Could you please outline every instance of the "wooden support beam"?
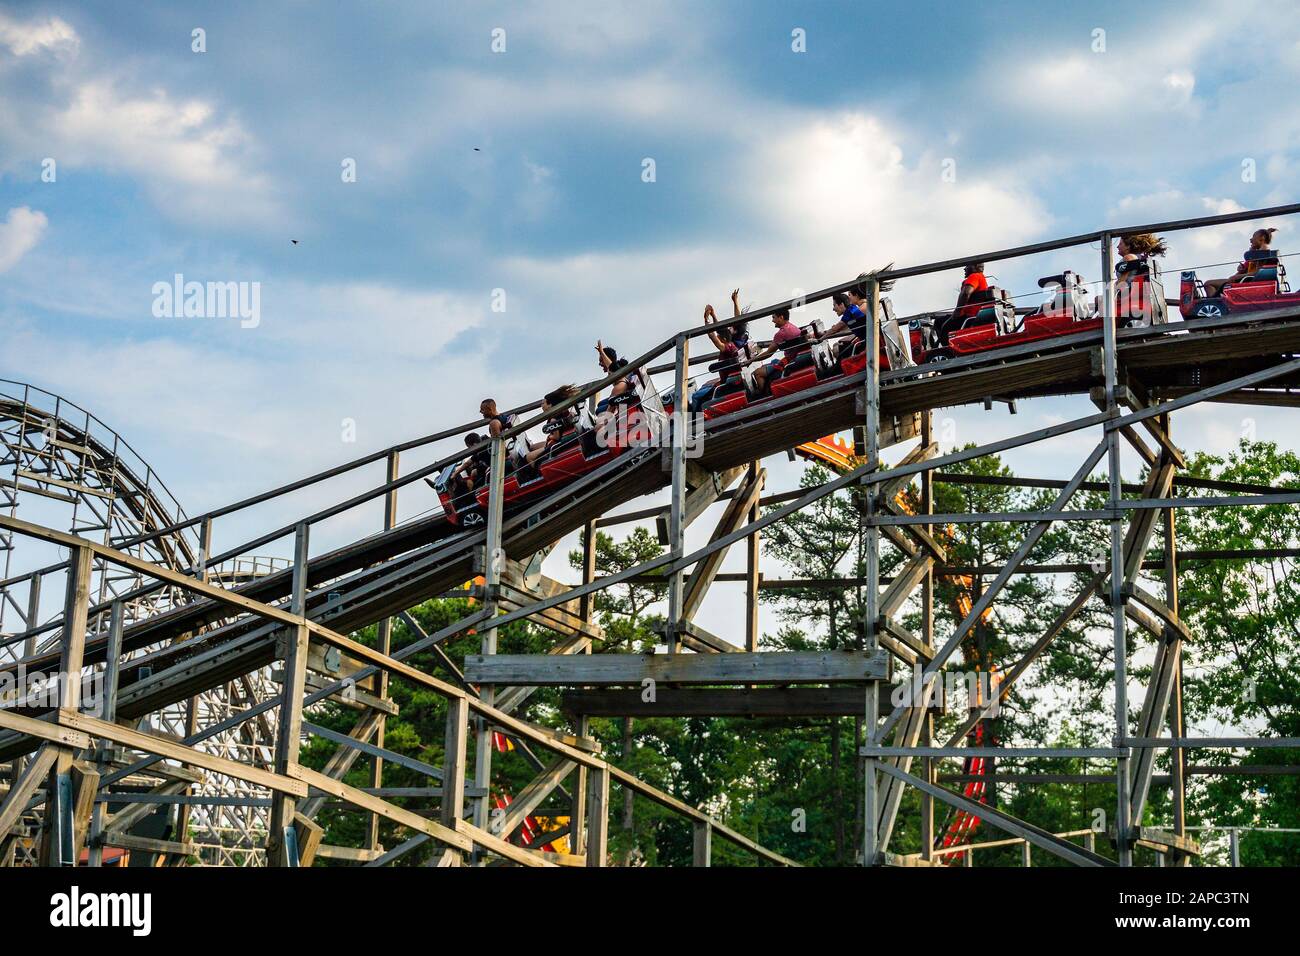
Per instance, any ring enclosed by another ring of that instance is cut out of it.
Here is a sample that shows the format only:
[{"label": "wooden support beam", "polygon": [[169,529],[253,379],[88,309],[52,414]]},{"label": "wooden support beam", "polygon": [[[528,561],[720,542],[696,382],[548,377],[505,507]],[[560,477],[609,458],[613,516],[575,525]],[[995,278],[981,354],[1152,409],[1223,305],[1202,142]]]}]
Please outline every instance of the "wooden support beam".
[{"label": "wooden support beam", "polygon": [[860,717],[864,708],[861,688],[850,687],[701,688],[689,687],[657,687],[654,701],[645,701],[642,689],[591,689],[568,691],[562,695],[561,703],[564,710],[593,717],[627,717],[640,718],[663,717]]},{"label": "wooden support beam", "polygon": [[154,856],[176,855],[186,857],[197,855],[198,849],[195,843],[155,839],[114,831],[107,831],[98,838],[101,845],[125,849]]},{"label": "wooden support beam", "polygon": [[371,811],[464,851],[471,850],[473,842],[469,836],[459,830],[465,823],[459,820],[455,829],[427,819],[409,810],[402,808],[322,774],[296,764],[291,770],[292,778],[344,801],[359,809]]},{"label": "wooden support beam", "polygon": [[572,762],[560,757],[555,759],[549,767],[515,795],[502,814],[492,820],[490,828],[493,833],[507,839],[544,800],[548,797],[575,766]]},{"label": "wooden support beam", "polygon": [[449,698],[446,719],[443,776],[443,794],[440,815],[442,826],[453,830],[464,815],[465,775],[467,768],[467,745],[469,726],[468,700],[463,697]]},{"label": "wooden support beam", "polygon": [[[311,642],[311,633],[304,620],[287,629],[282,636],[284,679],[281,691],[274,759],[275,773],[281,777],[292,776],[297,765],[302,732],[305,677]],[[296,797],[281,791],[274,791],[266,849],[268,866],[298,866],[298,851],[290,842],[290,834],[297,811]],[[294,551],[292,607],[296,615],[305,615],[308,572],[308,525],[304,522],[296,529]]]},{"label": "wooden support beam", "polygon": [[[540,626],[567,636],[580,635],[592,640],[602,640],[605,634],[601,628],[584,620],[576,614],[557,606],[528,615],[528,620]],[[498,604],[502,610],[510,611],[526,608],[550,595],[537,595],[521,590],[503,581],[498,590]],[[483,598],[483,588],[475,587],[472,593],[479,598]],[[580,603],[575,599],[573,604]]]},{"label": "wooden support beam", "polygon": [[605,867],[608,853],[608,832],[610,773],[608,767],[599,767],[590,769],[588,783],[588,834],[586,844],[586,864],[591,867]]},{"label": "wooden support beam", "polygon": [[933,656],[933,648],[919,637],[890,617],[882,617],[879,623],[879,628],[882,633],[891,637],[911,651],[915,658],[928,662]]},{"label": "wooden support beam", "polygon": [[483,684],[522,684],[543,686],[640,684],[645,678],[661,683],[697,684],[726,683],[868,683],[888,679],[886,653],[840,650],[830,651],[764,653],[635,655],[631,654],[607,654],[571,657],[540,655],[470,655],[466,657],[466,676],[473,682]]},{"label": "wooden support beam", "polygon": [[[313,820],[298,812],[294,817],[293,825],[296,834],[299,858],[297,866],[305,868],[312,866],[323,838],[324,828]],[[372,818],[377,819],[379,815],[375,814]],[[372,852],[374,847],[369,847]]]},{"label": "wooden support beam", "polygon": [[[158,808],[156,804],[142,802],[127,806],[110,817],[103,828],[107,831],[118,833],[126,832],[154,812]],[[174,796],[186,794],[191,784],[181,781],[170,781],[163,783],[149,791],[151,795]]]},{"label": "wooden support beam", "polygon": [[934,556],[926,551],[918,551],[916,555],[910,558],[899,571],[892,582],[880,596],[879,607],[879,615],[883,617],[891,617],[897,613],[917,586],[919,586],[933,566]]},{"label": "wooden support beam", "polygon": [[[60,638],[59,710],[76,711],[81,705],[81,683],[84,664],[93,551],[87,546],[77,545],[70,555],[65,595],[63,632]],[[76,866],[76,849],[83,840],[78,838],[72,806],[64,806],[64,799],[72,800],[71,778],[75,751],[69,748],[60,748],[46,781],[45,815],[38,859],[42,866]]]},{"label": "wooden support beam", "polygon": [[[341,744],[330,757],[321,771],[327,775],[336,779],[342,779],[365,751],[358,748]],[[361,743],[368,743],[376,734],[382,722],[383,714],[377,711],[367,711],[358,720],[349,732],[348,737]],[[324,797],[311,797],[303,803],[295,816],[311,820],[315,818],[324,802]],[[374,754],[373,759],[382,761],[382,755]],[[375,743],[375,749],[382,750],[381,744]],[[372,775],[372,787],[376,786]]]},{"label": "wooden support beam", "polygon": [[1198,842],[1184,835],[1179,835],[1160,828],[1144,826],[1136,826],[1132,830],[1136,844],[1160,851],[1173,851],[1177,853],[1193,856],[1200,855],[1201,848]]},{"label": "wooden support beam", "polygon": [[[570,850],[574,855],[585,856],[587,831],[586,822],[588,808],[590,773],[586,765],[579,763],[575,773],[570,802]],[[587,736],[590,732],[590,721],[585,713],[579,712],[574,719],[574,733],[578,736]]]},{"label": "wooden support beam", "polygon": [[28,763],[11,787],[0,807],[0,839],[3,839],[18,822],[29,802],[36,793],[58,759],[58,748],[48,743],[42,746]]},{"label": "wooden support beam", "polygon": [[712,826],[706,821],[695,823],[693,829],[693,856],[692,865],[696,867],[711,867]]},{"label": "wooden support beam", "polygon": [[[759,636],[759,599],[758,594],[761,577],[760,566],[760,538],[761,532],[757,530],[746,538],[746,570],[745,574],[746,592],[746,633],[745,650],[752,653],[758,650]],[[755,502],[748,515],[748,520],[751,524],[760,517],[760,500]],[[753,461],[750,466],[750,475],[757,474],[759,470],[759,461]]]},{"label": "wooden support beam", "polygon": [[742,653],[743,649],[708,631],[694,621],[684,619],[675,630],[666,621],[663,626],[665,633],[670,629],[675,631],[677,637],[685,647],[698,653]]},{"label": "wooden support beam", "polygon": [[[711,543],[729,534],[748,522],[751,513],[754,509],[761,494],[766,475],[764,468],[748,475],[738,494],[729,502],[710,539]],[[724,548],[710,554],[696,566],[687,582],[682,618],[688,620],[694,617],[726,556],[728,549]]]}]

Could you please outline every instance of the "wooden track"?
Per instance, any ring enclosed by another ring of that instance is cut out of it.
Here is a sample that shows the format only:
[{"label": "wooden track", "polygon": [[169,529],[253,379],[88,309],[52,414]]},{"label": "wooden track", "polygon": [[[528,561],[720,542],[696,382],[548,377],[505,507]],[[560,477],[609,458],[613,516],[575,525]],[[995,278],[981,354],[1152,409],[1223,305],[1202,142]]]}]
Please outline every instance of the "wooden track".
[{"label": "wooden track", "polygon": [[[376,622],[463,583],[472,575],[483,532],[463,531],[439,515],[419,519],[314,558],[310,567],[308,615],[344,634]],[[939,365],[884,373],[881,386],[882,446],[909,438],[912,412],[983,402],[986,398],[1021,399],[1053,395],[1084,395],[1103,380],[1097,358],[1103,341],[1098,330]],[[139,717],[267,665],[275,658],[275,628],[246,618],[220,624],[226,612],[206,599],[164,612],[125,630],[125,650],[169,644],[122,669],[118,713],[122,718]],[[1286,311],[1210,323],[1205,320],[1120,332],[1120,366],[1149,389],[1202,387],[1278,363],[1281,358],[1300,351],[1300,312]],[[734,467],[856,425],[863,417],[857,403],[863,375],[834,381],[708,423],[698,464],[712,472]],[[660,450],[641,449],[584,478],[507,523],[503,546],[511,557],[524,558],[602,514],[668,485],[669,475]],[[242,586],[237,592],[270,603],[288,599],[292,573],[284,570]],[[0,735],[0,762],[34,750],[35,739],[8,732]],[[28,671],[56,669],[57,652],[26,662]],[[104,659],[104,638],[87,641],[87,664]],[[1271,388],[1300,387],[1300,375],[1268,383]],[[171,641],[215,624],[212,630],[178,644]]]}]

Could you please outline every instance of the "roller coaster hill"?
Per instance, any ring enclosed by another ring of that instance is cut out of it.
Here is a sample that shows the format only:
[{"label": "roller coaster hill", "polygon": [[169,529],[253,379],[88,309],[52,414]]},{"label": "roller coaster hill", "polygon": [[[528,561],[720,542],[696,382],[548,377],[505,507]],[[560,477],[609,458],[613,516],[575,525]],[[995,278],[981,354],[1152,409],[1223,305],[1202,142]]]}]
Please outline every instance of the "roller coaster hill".
[{"label": "roller coaster hill", "polygon": [[[1183,715],[1182,646],[1192,637],[1179,615],[1176,510],[1300,504],[1294,489],[1197,482],[1173,436],[1173,417],[1208,402],[1295,407],[1300,385],[1300,296],[1290,293],[1281,254],[1211,301],[1190,269],[1169,301],[1156,259],[1114,260],[1117,237],[1276,221],[1300,212],[1299,205],[1109,229],[951,260],[883,270],[730,320],[686,329],[553,404],[522,406],[488,444],[478,486],[458,485],[452,475],[479,420],[406,442],[191,518],[115,457],[89,418],[24,394],[0,404],[14,477],[0,522],[7,551],[33,541],[67,556],[0,580],[0,603],[12,610],[0,643],[0,676],[38,675],[0,709],[0,862],[55,865],[388,865],[420,858],[439,865],[607,866],[611,786],[662,806],[692,827],[695,864],[709,866],[715,839],[762,865],[798,863],[610,761],[590,730],[593,717],[861,717],[863,865],[941,865],[970,859],[980,846],[1012,844],[1080,866],[1193,863],[1202,852],[1186,821],[1187,754],[1300,745],[1292,738],[1189,736]],[[832,586],[863,589],[862,646],[837,651],[759,651],[760,534],[774,524],[844,489],[860,490],[864,576]],[[1020,660],[1001,662],[995,691],[967,703],[934,693],[1036,544],[1059,521],[1094,522],[1108,534],[1108,557]],[[1104,746],[1010,745],[987,732],[989,715],[1052,643],[1093,602],[1105,609],[1113,642],[1113,739]],[[1115,796],[1104,828],[1057,833],[991,805],[983,769],[1065,757],[1107,765]],[[1072,271],[1044,278],[1041,304],[1023,306],[996,287],[955,324],[931,314],[897,318],[887,292],[910,279],[954,269],[971,260],[1005,264],[1048,252],[1091,257],[1100,246],[1100,281],[1090,285]],[[1066,438],[1088,450],[1040,511],[935,514],[935,483],[963,481],[946,467]],[[828,340],[816,323],[787,345],[761,389],[748,366],[693,346],[704,335],[849,291],[864,300],[855,334]],[[1082,416],[944,454],[934,439],[935,410],[1049,397],[1083,398]],[[988,522],[1025,526],[1022,543],[981,588],[957,600],[952,631],[937,628],[935,578],[951,579],[948,528]],[[660,652],[637,654],[606,651],[593,600],[602,590],[651,577],[667,590]],[[446,700],[446,729],[440,766],[386,748],[385,721],[397,714],[390,679]],[[653,518],[666,547],[658,557],[614,574],[596,575],[596,529]],[[712,634],[696,620],[733,545],[745,549],[745,613],[732,634]],[[222,525],[306,491],[334,502],[236,545],[213,547]],[[765,458],[800,449],[837,464],[834,477],[815,487],[766,493]],[[32,494],[98,502],[99,519],[80,511],[66,532],[18,516],[17,503]],[[466,616],[430,633],[410,609],[478,578]],[[559,539],[577,533],[584,559],[580,581],[565,584],[542,573],[541,560]],[[356,846],[327,845],[318,817],[325,806],[346,807],[368,822]],[[331,549],[313,548],[313,534],[333,519],[374,514],[375,532]],[[502,628],[527,620],[554,637],[546,654],[497,653]],[[508,794],[493,767],[503,750],[528,762],[536,776]],[[538,688],[560,688],[566,727],[535,720]],[[312,709],[328,700],[356,716],[348,734],[312,722]],[[902,813],[919,813],[920,849],[894,846]],[[1169,786],[1171,819],[1148,826],[1152,787]],[[1105,507],[1082,509],[1073,500],[1101,471]],[[1122,448],[1145,465],[1136,495],[1120,476]],[[713,376],[722,381],[695,417],[684,397]],[[425,780],[424,787],[385,787],[385,769],[396,766]],[[687,548],[687,528],[707,515],[717,518],[703,546]],[[307,740],[335,748],[320,770],[301,761]],[[1131,649],[1152,655],[1150,675],[1139,683],[1128,669]],[[443,646],[472,633],[480,651],[455,661]],[[965,761],[961,791],[941,785],[940,766]],[[622,506],[666,489],[667,503],[630,511]],[[1162,575],[1142,573],[1150,549],[1163,548]],[[370,771],[368,788],[343,781],[360,760]],[[882,553],[902,556],[889,581],[881,579]],[[820,439],[852,430],[853,452]],[[971,842],[976,827],[1004,834],[987,845]],[[1169,773],[1157,783],[1156,754],[1166,753]],[[520,440],[545,428],[544,449]],[[394,647],[399,620],[413,639]],[[352,635],[375,626],[374,646]]]}]

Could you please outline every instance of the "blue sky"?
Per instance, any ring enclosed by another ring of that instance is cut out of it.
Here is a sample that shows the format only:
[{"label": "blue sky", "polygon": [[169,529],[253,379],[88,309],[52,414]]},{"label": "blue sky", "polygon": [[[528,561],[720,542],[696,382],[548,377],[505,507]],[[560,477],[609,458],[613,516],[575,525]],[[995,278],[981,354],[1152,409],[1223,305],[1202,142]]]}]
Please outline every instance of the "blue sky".
[{"label": "blue sky", "polygon": [[[595,338],[634,353],[698,318],[706,300],[722,308],[733,286],[755,307],[842,280],[876,264],[932,260],[1120,223],[1293,202],[1300,151],[1300,14],[1288,3],[1235,2],[1050,4],[850,3],[274,3],[0,3],[0,376],[35,383],[90,407],[149,458],[192,513],[469,417],[486,391],[510,404],[595,373]],[[261,323],[153,317],[151,287],[179,272],[196,281],[260,282]],[[981,440],[1087,411],[1078,403],[1038,402],[1012,420],[978,410],[952,413],[955,441]],[[1234,259],[1251,226],[1174,237],[1168,268]],[[992,270],[1017,294],[1064,265],[1097,279],[1099,251],[1079,250]],[[1242,409],[1200,410],[1178,426],[1188,448],[1226,448],[1242,430]],[[957,274],[901,285],[895,299],[903,312],[949,303]],[[1024,453],[1017,465],[1049,475],[1074,468],[1049,449]],[[1261,436],[1292,442],[1278,413],[1253,408]],[[41,181],[43,159],[57,161],[57,181]],[[341,162],[356,160],[357,182],[342,182]],[[205,30],[207,52],[191,51],[193,29]],[[495,289],[506,290],[506,311],[491,310]],[[356,421],[356,442],[344,442],[343,419]],[[644,159],[655,160],[655,182],[642,181]],[[793,481],[791,468],[772,461],[774,477]],[[803,30],[807,52],[793,52],[793,30]],[[505,52],[491,49],[496,28],[505,30]]]}]

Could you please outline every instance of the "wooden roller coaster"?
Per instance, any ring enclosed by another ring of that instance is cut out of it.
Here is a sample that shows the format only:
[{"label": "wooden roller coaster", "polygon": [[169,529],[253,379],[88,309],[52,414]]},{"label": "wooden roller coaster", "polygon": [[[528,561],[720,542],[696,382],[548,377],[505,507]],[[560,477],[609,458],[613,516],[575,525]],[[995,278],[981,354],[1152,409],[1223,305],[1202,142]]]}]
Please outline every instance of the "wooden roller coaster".
[{"label": "wooden roller coaster", "polygon": [[[68,559],[0,581],[5,599],[30,598],[35,610],[2,642],[25,651],[0,662],[0,676],[45,675],[0,711],[0,862],[105,865],[121,850],[170,864],[213,859],[185,827],[147,836],[139,825],[156,808],[257,800],[265,809],[265,831],[225,835],[219,860],[303,866],[321,858],[381,867],[432,841],[439,864],[606,865],[611,784],[679,813],[695,829],[695,863],[708,866],[713,838],[732,842],[763,864],[796,864],[712,816],[637,778],[602,755],[588,724],[595,715],[856,715],[864,717],[862,863],[933,865],[968,835],[971,819],[1075,865],[1130,865],[1139,845],[1183,865],[1200,850],[1187,831],[1183,801],[1187,750],[1251,746],[1250,738],[1189,738],[1183,725],[1175,509],[1300,503],[1293,489],[1200,497],[1174,496],[1186,461],[1170,430],[1176,413],[1208,401],[1295,406],[1300,391],[1300,306],[1290,303],[1208,317],[1167,316],[1163,299],[1142,318],[1125,312],[1113,292],[1112,238],[1131,232],[1169,232],[1296,214],[1300,205],[1102,231],[973,256],[988,263],[1101,242],[1104,284],[1095,313],[1053,325],[1053,335],[1030,337],[1003,308],[983,332],[1005,341],[925,363],[907,341],[926,322],[893,320],[881,287],[957,267],[964,259],[888,269],[732,320],[684,330],[551,408],[525,407],[491,444],[477,524],[441,507],[399,521],[398,504],[465,457],[463,435],[485,424],[475,421],[389,448],[199,516],[95,538],[0,514],[3,535],[67,549]],[[759,537],[764,527],[850,486],[863,488],[865,640],[857,650],[788,653],[758,650]],[[956,732],[937,745],[931,692],[1044,532],[1062,520],[1100,522],[1110,530],[1109,559],[1022,660],[1001,662],[997,692],[959,710]],[[982,735],[989,713],[1092,598],[1109,605],[1113,630],[1115,740],[1106,747],[1007,747]],[[854,289],[863,293],[865,330],[858,352],[810,348],[799,387],[732,390],[747,400],[692,420],[685,409],[692,368],[717,356],[692,356],[691,343],[709,332]],[[982,801],[979,787],[958,792],[939,784],[940,761],[973,757],[965,776],[984,759],[1076,756],[1113,763],[1117,799],[1107,833],[1115,855],[1098,853],[1095,840],[1055,834]],[[1049,507],[1025,514],[934,514],[933,484],[946,466],[1069,435],[1095,437]],[[636,377],[642,431],[581,454],[582,468],[528,495],[529,472],[510,463],[512,439],[592,405],[602,390]],[[1025,524],[1024,543],[956,612],[952,633],[935,633],[934,579],[949,566],[943,527],[993,521]],[[932,434],[936,408],[1081,395],[1095,407],[1075,419],[943,454]],[[592,611],[595,592],[652,574],[667,586],[663,654],[591,653],[601,636]],[[447,699],[445,762],[434,768],[383,746],[392,677]],[[374,486],[219,552],[212,547],[216,524],[305,490],[354,481],[368,469],[383,469]],[[850,430],[858,447],[820,487],[764,495],[763,459]],[[595,576],[596,527],[652,517],[661,520],[668,548],[660,557],[613,575]],[[730,547],[745,545],[746,618],[735,634],[710,634],[695,619]],[[149,719],[200,694],[231,689],[274,666],[279,682],[269,693],[242,695],[225,716],[162,734]],[[465,617],[431,634],[420,630],[409,610],[478,576],[480,600]],[[531,557],[576,531],[587,559],[581,581],[564,585],[529,567]],[[326,801],[339,801],[371,820],[362,846],[326,847],[315,818]],[[1156,636],[1156,657],[1136,721],[1129,715],[1128,627]],[[383,511],[376,533],[313,554],[313,529],[366,508]],[[385,763],[427,775],[437,812],[419,814],[382,788]],[[1167,829],[1142,826],[1159,750],[1170,752],[1173,818]],[[526,619],[558,635],[548,654],[497,654],[500,628]],[[472,630],[481,650],[438,676],[411,665],[410,659]],[[271,728],[264,754],[244,760],[212,751],[210,741],[255,721]],[[564,733],[529,720],[529,698],[542,686],[560,686],[573,723]],[[890,848],[906,789],[920,793],[922,851],[900,855]],[[537,770],[528,787],[508,796],[494,783],[493,755],[509,745]],[[311,706],[343,699],[360,715],[349,735],[312,724]],[[288,565],[245,576],[228,573],[238,561],[291,541]],[[1125,497],[1120,474],[1121,442],[1134,448],[1149,471],[1139,495]],[[1071,504],[1097,468],[1106,471],[1106,506],[1084,511]],[[1158,531],[1165,553],[1163,595],[1154,594],[1141,566]],[[93,594],[88,581],[109,567],[139,577],[132,589]],[[338,750],[322,771],[299,762],[304,739],[328,739]],[[717,505],[722,513],[706,544],[688,550],[686,529]],[[196,541],[184,563],[159,561],[160,541]],[[343,775],[364,758],[373,767],[369,789],[344,784]],[[886,543],[904,555],[900,569],[883,583],[879,558]],[[237,798],[195,788],[214,777],[247,785]],[[667,504],[627,513],[622,506],[667,488]],[[398,846],[379,845],[380,818],[409,834]],[[400,619],[419,636],[399,650],[392,647],[393,622]],[[57,615],[40,614],[40,593],[64,595]],[[933,823],[938,803],[957,815],[942,834]],[[904,606],[921,611],[916,632],[901,624]],[[911,683],[919,692],[891,705],[892,688]],[[349,635],[378,624],[374,648]],[[662,686],[653,705],[640,692],[647,680]],[[402,471],[403,460],[430,454],[437,459]],[[663,402],[653,376],[672,376]],[[888,466],[880,453],[898,445],[898,461]],[[910,486],[916,507],[895,500]]]}]

